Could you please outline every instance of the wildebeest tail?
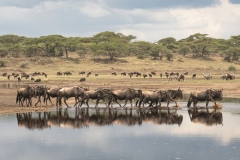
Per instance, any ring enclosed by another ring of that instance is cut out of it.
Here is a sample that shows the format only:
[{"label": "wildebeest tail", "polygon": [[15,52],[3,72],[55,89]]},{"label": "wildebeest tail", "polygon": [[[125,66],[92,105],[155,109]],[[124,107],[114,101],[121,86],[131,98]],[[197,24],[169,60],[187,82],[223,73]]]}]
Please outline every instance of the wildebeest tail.
[{"label": "wildebeest tail", "polygon": [[19,93],[17,91],[16,101],[16,105],[19,100]]},{"label": "wildebeest tail", "polygon": [[191,105],[192,101],[192,96],[190,95],[187,105],[188,109]]}]

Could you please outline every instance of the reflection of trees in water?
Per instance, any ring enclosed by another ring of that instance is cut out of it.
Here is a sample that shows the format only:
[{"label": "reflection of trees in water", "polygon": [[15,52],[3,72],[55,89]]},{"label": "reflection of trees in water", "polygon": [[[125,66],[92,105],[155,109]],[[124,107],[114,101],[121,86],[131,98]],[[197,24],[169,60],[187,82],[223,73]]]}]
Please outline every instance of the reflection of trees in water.
[{"label": "reflection of trees in water", "polygon": [[158,124],[176,124],[181,125],[183,118],[183,116],[177,114],[177,110],[172,111],[166,110],[161,110],[154,108],[142,109],[138,110],[132,109],[124,109],[98,108],[94,109],[84,108],[76,108],[74,114],[73,112],[69,112],[67,108],[65,109],[61,108],[53,112],[48,112],[42,113],[43,115],[42,117],[40,112],[38,117],[32,117],[32,113],[21,113],[17,114],[17,117],[19,126],[23,126],[30,129],[34,129],[36,128],[41,129],[53,126],[68,128],[76,128],[76,129],[89,127],[90,126],[95,126],[118,125],[125,125],[127,126],[140,125],[144,122]]},{"label": "reflection of trees in water", "polygon": [[223,121],[223,117],[221,111],[222,110],[213,109],[215,110],[209,111],[209,109],[206,109],[202,110],[197,108],[193,108],[195,109],[188,110],[188,113],[191,121],[195,123],[198,123],[203,124],[209,126],[221,124],[221,126]]},{"label": "reflection of trees in water", "polygon": [[42,112],[44,113],[38,112],[40,113],[35,113],[38,116],[36,117],[32,115],[33,113],[29,112],[27,113],[18,113],[16,114],[18,123],[18,126],[21,127],[27,128],[31,130],[36,129],[44,129],[50,127],[47,123],[49,115],[49,113],[47,112]]}]

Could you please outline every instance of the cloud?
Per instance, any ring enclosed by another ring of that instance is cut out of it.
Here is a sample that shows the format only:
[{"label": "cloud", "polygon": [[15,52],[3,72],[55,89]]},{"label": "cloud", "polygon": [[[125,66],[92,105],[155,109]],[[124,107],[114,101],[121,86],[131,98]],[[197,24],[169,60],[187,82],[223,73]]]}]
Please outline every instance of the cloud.
[{"label": "cloud", "polygon": [[65,36],[78,36],[82,37],[91,36],[100,32],[109,31],[120,32],[124,34],[130,34],[136,36],[138,40],[143,40],[153,42],[168,37],[173,37],[177,39],[185,38],[192,34],[199,33],[205,33],[216,38],[229,38],[230,36],[239,34],[240,4],[235,4],[231,3],[227,0],[208,0],[191,2],[188,0],[183,0],[173,3],[173,0],[166,1],[160,0],[159,1],[153,0],[148,2],[132,0],[126,2],[118,0],[114,1],[106,0],[83,0],[79,1],[75,0],[48,0],[34,1],[26,0],[27,1],[0,0],[1,4],[0,11],[0,35],[7,34],[14,34],[35,37],[52,34],[59,34]]},{"label": "cloud", "polygon": [[219,0],[203,0],[199,1],[185,0],[163,0],[154,0],[148,1],[130,0],[126,1],[122,0],[103,0],[109,7],[125,9],[137,9],[135,8],[143,9],[162,8],[175,8],[179,7],[184,8],[201,8],[203,7],[215,5],[219,3]]}]

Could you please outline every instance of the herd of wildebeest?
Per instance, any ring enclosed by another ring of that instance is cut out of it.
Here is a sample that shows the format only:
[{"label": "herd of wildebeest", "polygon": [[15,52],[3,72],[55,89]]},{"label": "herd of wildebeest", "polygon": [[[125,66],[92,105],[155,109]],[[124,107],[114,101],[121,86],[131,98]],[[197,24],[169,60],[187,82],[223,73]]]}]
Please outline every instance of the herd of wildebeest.
[{"label": "herd of wildebeest", "polygon": [[[5,72],[5,73],[2,74],[3,77],[7,77],[7,78],[9,81],[11,76],[12,77],[20,82],[23,79],[21,78],[29,79],[32,81],[37,82],[41,82],[41,78],[35,78],[35,76],[45,76],[43,77],[47,78],[47,73],[43,72],[35,72],[31,74],[28,74],[24,72],[20,74],[18,73],[13,73],[9,74]],[[173,80],[184,81],[185,77],[185,75],[188,75],[188,72],[185,72],[181,74],[178,72],[164,72],[166,73],[161,73],[159,74],[160,78],[163,78],[165,76],[167,80],[171,81]],[[145,78],[147,77],[151,78],[154,76],[156,76],[156,72],[153,71],[149,73],[144,73],[144,74],[134,71],[136,72],[128,72],[130,73],[122,72],[119,74],[122,76],[126,76],[128,75],[131,79],[133,76],[137,77],[141,77]],[[234,75],[227,73],[223,73],[220,78],[224,79],[225,80],[231,80],[235,79],[235,75]],[[82,82],[86,81],[86,77],[89,77],[91,74],[92,76],[92,72],[88,72],[82,71],[77,74],[81,75],[85,75],[87,76],[82,78],[81,77],[79,81]],[[73,75],[73,73],[69,71],[65,71],[65,72],[58,71],[55,75],[60,76],[64,75],[69,76]],[[207,73],[203,73],[203,77],[208,80],[212,79],[213,76],[211,74]],[[118,74],[115,71],[110,73],[113,75],[117,76]],[[197,74],[193,73],[192,76],[193,79],[196,78]],[[99,76],[98,72],[93,75],[98,76]]]},{"label": "herd of wildebeest", "polygon": [[[100,88],[93,90],[89,90],[89,88],[84,88],[79,86],[65,87],[48,87],[41,85],[35,86],[29,86],[25,88],[20,88],[17,90],[16,103],[19,103],[19,106],[23,106],[25,100],[27,106],[32,106],[32,98],[36,97],[38,101],[36,102],[35,107],[39,102],[42,107],[41,100],[41,96],[46,106],[48,101],[53,105],[51,98],[56,98],[56,106],[61,108],[62,104],[62,99],[67,107],[69,107],[66,101],[73,96],[75,99],[74,107],[80,107],[85,103],[89,108],[89,100],[96,100],[95,107],[98,107],[99,101],[101,100],[105,103],[106,107],[113,107],[113,103],[117,103],[121,107],[125,107],[129,100],[132,108],[133,106],[133,100],[135,100],[135,107],[144,107],[147,103],[148,107],[161,107],[161,102],[166,102],[167,108],[169,108],[169,104],[171,101],[176,103],[174,104],[178,107],[177,100],[183,98],[183,93],[180,88],[176,89],[148,91],[145,90],[129,88],[120,90],[113,90],[105,88]],[[195,108],[199,101],[206,101],[206,108],[211,100],[216,106],[216,101],[221,101],[223,96],[222,91],[224,89],[207,89],[203,91],[198,91],[191,93],[188,101],[187,106],[190,107],[192,102]],[[125,102],[123,106],[118,102],[124,100]]]},{"label": "herd of wildebeest", "polygon": [[[42,107],[42,99],[46,106],[47,106],[48,101],[53,105],[51,98],[56,98],[56,106],[58,107],[62,106],[62,99],[67,107],[69,107],[66,101],[73,96],[75,98],[75,102],[74,106],[80,107],[85,103],[89,108],[89,100],[96,100],[96,104],[95,107],[97,107],[100,100],[102,100],[106,105],[106,107],[112,107],[114,103],[118,103],[121,108],[121,104],[117,101],[125,101],[123,108],[129,100],[132,108],[133,104],[133,100],[135,100],[135,107],[144,107],[147,103],[148,107],[153,106],[161,107],[161,103],[165,102],[168,109],[170,101],[174,102],[178,107],[177,100],[183,98],[183,94],[181,88],[175,89],[150,91],[138,89],[128,88],[120,90],[116,90],[105,88],[99,88],[91,91],[88,87],[86,88],[78,86],[66,87],[55,87],[40,85],[35,86],[29,86],[25,88],[20,88],[17,90],[16,103],[19,103],[19,106],[23,106],[25,101],[27,106],[32,106],[32,98],[37,97],[37,101],[35,105],[36,107],[39,103]],[[188,101],[187,106],[190,107],[192,103],[195,108],[199,101],[206,101],[206,108],[211,100],[216,106],[216,101],[222,101],[222,93],[223,89],[207,89],[205,90],[192,92]],[[11,75],[12,77],[20,79],[24,77],[27,79],[37,75],[41,75],[47,77],[47,74],[44,72],[35,72],[31,74],[24,73],[20,74],[13,73],[10,75],[3,73],[2,75],[9,79]],[[163,73],[159,73],[161,78],[164,74],[169,81],[173,80],[184,81],[184,75],[188,75],[188,72],[181,74],[177,72],[167,72]],[[141,76],[144,78],[149,77],[156,76],[156,72],[152,72],[148,74],[142,74],[138,72],[132,72],[128,73],[124,72],[121,72],[121,76],[125,76],[129,75],[129,77],[136,76],[136,77]],[[227,80],[231,80],[235,79],[235,76],[227,73],[228,74],[222,74],[221,78]],[[70,76],[72,73],[68,71],[66,72],[60,72],[60,71],[55,74],[59,76],[64,75]],[[77,74],[82,75],[86,74],[86,77],[88,77],[93,73],[89,72],[80,72]],[[210,74],[203,73],[203,76],[208,80],[212,78],[212,75]],[[39,82],[42,80],[40,78],[35,80],[35,82]],[[118,74],[115,72],[110,73],[115,76]],[[196,78],[196,74],[192,74],[192,78]],[[85,77],[84,79],[80,79],[81,82],[86,81]],[[95,76],[99,76],[96,73]]]}]

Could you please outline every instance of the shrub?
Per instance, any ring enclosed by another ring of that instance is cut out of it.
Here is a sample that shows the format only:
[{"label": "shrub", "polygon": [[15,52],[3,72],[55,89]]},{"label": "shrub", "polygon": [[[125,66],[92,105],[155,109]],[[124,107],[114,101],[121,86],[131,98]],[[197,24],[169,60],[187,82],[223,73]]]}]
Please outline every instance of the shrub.
[{"label": "shrub", "polygon": [[0,67],[6,67],[6,61],[0,60]]},{"label": "shrub", "polygon": [[145,58],[143,54],[138,54],[137,57],[139,59],[144,59]]},{"label": "shrub", "polygon": [[20,66],[20,68],[27,68],[28,63],[22,63]]},{"label": "shrub", "polygon": [[229,66],[228,69],[230,71],[236,71],[236,68],[233,66]]},{"label": "shrub", "polygon": [[167,60],[170,60],[168,61],[172,60],[173,56],[174,55],[170,53],[166,53],[166,56]]}]

